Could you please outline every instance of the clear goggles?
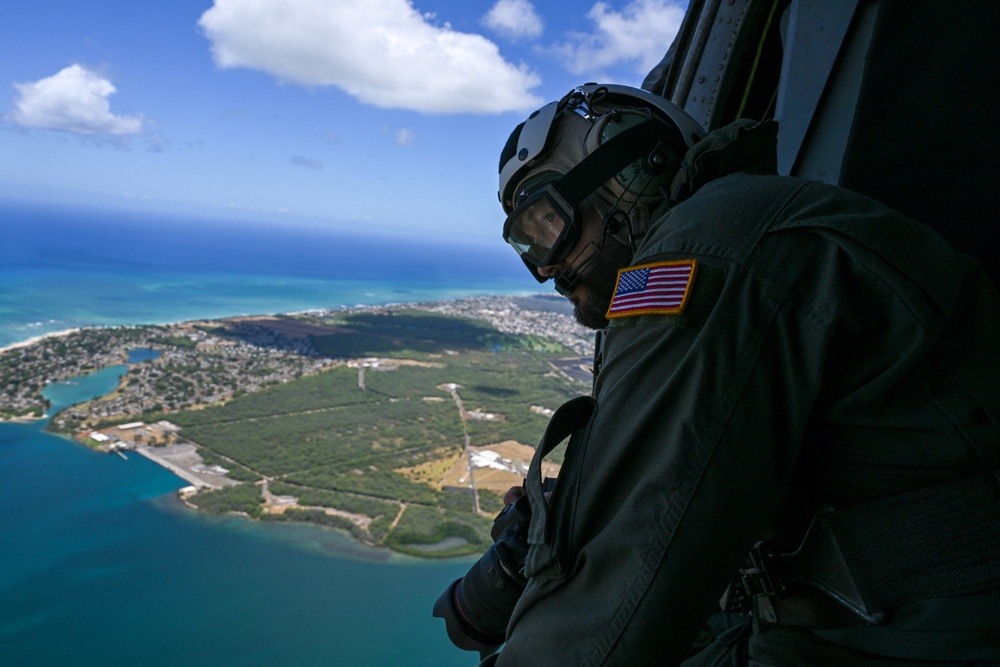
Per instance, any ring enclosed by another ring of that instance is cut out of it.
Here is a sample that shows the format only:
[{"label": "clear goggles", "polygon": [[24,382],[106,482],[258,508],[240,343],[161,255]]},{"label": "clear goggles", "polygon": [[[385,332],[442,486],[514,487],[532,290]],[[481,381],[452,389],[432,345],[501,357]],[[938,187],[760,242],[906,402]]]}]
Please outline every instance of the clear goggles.
[{"label": "clear goggles", "polygon": [[549,184],[525,197],[506,218],[503,229],[503,237],[530,268],[557,264],[562,261],[579,240],[581,227],[578,217],[577,206],[579,202],[567,202],[553,184]]}]

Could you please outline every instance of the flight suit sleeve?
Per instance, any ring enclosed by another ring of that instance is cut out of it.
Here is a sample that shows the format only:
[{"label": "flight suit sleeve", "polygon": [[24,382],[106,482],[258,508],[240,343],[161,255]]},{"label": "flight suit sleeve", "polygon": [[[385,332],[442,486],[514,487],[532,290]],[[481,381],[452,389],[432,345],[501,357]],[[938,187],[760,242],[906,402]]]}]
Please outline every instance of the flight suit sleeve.
[{"label": "flight suit sleeve", "polygon": [[630,317],[614,320],[606,336],[605,365],[595,387],[596,412],[584,437],[568,452],[550,508],[547,540],[558,562],[534,572],[512,618],[507,642],[496,665],[667,665],[679,663],[754,541],[767,530],[789,484],[821,380],[829,323],[755,276],[739,263],[699,256],[690,300],[680,314]]}]

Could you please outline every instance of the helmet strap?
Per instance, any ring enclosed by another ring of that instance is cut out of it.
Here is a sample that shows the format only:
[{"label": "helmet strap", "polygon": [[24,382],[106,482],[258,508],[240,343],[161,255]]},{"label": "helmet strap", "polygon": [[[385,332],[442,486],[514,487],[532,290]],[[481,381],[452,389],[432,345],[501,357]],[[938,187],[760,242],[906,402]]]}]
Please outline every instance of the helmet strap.
[{"label": "helmet strap", "polygon": [[666,137],[656,137],[657,143],[650,150],[650,130],[667,129],[662,123],[652,119],[648,119],[617,134],[582,160],[553,186],[567,202],[580,202],[617,174],[628,165],[638,159],[642,159],[645,165],[652,162],[649,157],[662,154],[662,142]]}]

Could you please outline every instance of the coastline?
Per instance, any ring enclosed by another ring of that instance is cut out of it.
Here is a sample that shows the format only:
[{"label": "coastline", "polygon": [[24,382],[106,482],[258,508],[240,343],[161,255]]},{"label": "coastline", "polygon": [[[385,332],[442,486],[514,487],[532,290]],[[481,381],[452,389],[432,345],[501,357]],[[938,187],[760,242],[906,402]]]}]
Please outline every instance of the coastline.
[{"label": "coastline", "polygon": [[47,333],[32,337],[22,341],[11,343],[5,346],[0,347],[0,355],[11,350],[27,347],[38,343],[50,338],[64,337],[78,332],[82,329],[78,327]]},{"label": "coastline", "polygon": [[[64,433],[86,434],[95,429],[109,436],[116,447],[96,446],[84,437],[68,438],[85,447],[111,452],[132,450],[191,486],[180,489],[179,498],[194,509],[205,513],[232,512],[258,518],[261,512],[274,516],[292,508],[291,517],[266,517],[343,528],[362,544],[383,544],[392,530],[406,537],[406,542],[392,542],[389,551],[427,560],[463,556],[480,541],[479,506],[474,505],[471,519],[464,516],[458,523],[463,532],[453,535],[427,522],[416,508],[405,514],[406,502],[385,510],[378,495],[355,491],[350,498],[317,495],[323,486],[306,485],[308,505],[299,505],[298,494],[286,487],[271,496],[265,482],[259,496],[238,480],[254,481],[245,476],[226,477],[227,470],[218,465],[206,465],[196,450],[199,444],[156,432],[163,406],[179,411],[175,402],[198,398],[196,408],[222,401],[217,387],[245,393],[322,372],[330,363],[324,355],[310,355],[313,335],[319,339],[344,325],[342,313],[353,315],[370,311],[370,319],[379,321],[399,308],[420,312],[406,316],[441,326],[440,341],[443,346],[459,334],[469,336],[480,331],[479,326],[439,324],[449,318],[484,321],[488,328],[517,338],[510,349],[549,352],[552,344],[579,355],[578,346],[592,347],[592,340],[584,340],[579,326],[544,300],[546,295],[519,297],[495,295],[423,302],[300,311],[306,317],[296,318],[291,314],[229,318],[217,321],[174,322],[162,331],[118,331],[119,327],[80,327],[44,334],[2,348],[6,351],[38,345],[38,350],[7,355],[6,361],[28,387],[29,369],[35,369],[38,378],[58,378],[72,364],[82,373],[98,361],[119,363],[120,349],[149,347],[150,340],[169,346],[166,355],[184,377],[183,394],[161,364],[136,363],[126,376],[116,376],[117,390],[111,389],[107,372],[101,377],[100,392],[84,386],[89,382],[68,381],[53,397],[58,405],[84,406],[67,408],[57,426]],[[401,500],[411,493],[420,498],[443,490],[436,480],[448,471],[412,461],[399,485]],[[504,489],[520,481],[519,472],[531,455],[514,457],[494,448],[491,452],[514,468],[500,470],[517,478],[501,483]],[[378,370],[394,370],[406,360],[364,358]],[[350,382],[333,382],[331,392],[355,392],[353,376]],[[487,482],[499,482],[495,471],[478,480],[480,489],[496,492]],[[115,415],[129,417],[123,434],[115,432]],[[187,502],[195,491],[207,491],[202,503]],[[393,518],[391,525],[372,524],[371,516]],[[430,485],[432,491],[409,491],[410,483]],[[128,437],[144,420],[150,423],[140,436]],[[503,399],[494,397],[488,404],[504,413]],[[239,385],[222,382],[221,376],[242,378]],[[472,413],[490,421],[494,414],[485,410]],[[52,410],[30,421],[47,421]],[[73,343],[70,347],[57,339],[68,336]],[[91,396],[96,398],[80,403],[70,402]],[[464,542],[448,541],[448,536],[461,538]],[[347,344],[344,350],[363,352]],[[539,343],[542,338],[552,338],[552,343]],[[437,367],[439,363],[411,363]],[[551,403],[563,400],[561,393]]]},{"label": "coastline", "polygon": [[37,417],[21,416],[8,418],[6,417],[0,417],[0,424],[6,423],[17,424],[29,424],[50,419],[52,416],[46,413]]},{"label": "coastline", "polygon": [[[198,489],[215,489],[222,488],[227,485],[217,480],[209,481],[204,478],[197,475],[183,466],[170,460],[165,456],[161,456],[159,452],[154,452],[152,447],[146,446],[139,446],[132,450],[142,456],[166,469]],[[180,447],[174,444],[173,448],[177,449]],[[180,453],[182,455],[187,452],[186,448],[185,451]],[[190,451],[195,450],[191,446]]]}]

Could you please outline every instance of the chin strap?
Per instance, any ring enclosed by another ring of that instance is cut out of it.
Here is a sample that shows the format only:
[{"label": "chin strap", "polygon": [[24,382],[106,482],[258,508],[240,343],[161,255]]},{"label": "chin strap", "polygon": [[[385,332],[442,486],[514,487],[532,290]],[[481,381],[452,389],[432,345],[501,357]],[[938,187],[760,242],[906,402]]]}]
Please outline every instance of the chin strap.
[{"label": "chin strap", "polygon": [[597,245],[592,244],[587,246],[577,257],[578,258],[589,248],[594,245],[594,248],[589,256],[576,268],[568,268],[554,277],[554,286],[557,292],[565,297],[569,296],[584,271],[603,248],[603,243]]},{"label": "chin strap", "polygon": [[[556,292],[567,297],[586,268],[604,248],[609,239],[619,242],[634,251],[636,250],[636,238],[640,238],[649,230],[649,208],[633,201],[627,212],[618,208],[624,196],[624,192],[602,218],[603,233],[599,242],[586,245],[573,261],[569,263],[569,267],[554,278]],[[591,254],[574,268],[576,263],[589,248],[593,248]],[[637,196],[642,196],[643,190]],[[537,269],[533,273],[537,275]]]}]

